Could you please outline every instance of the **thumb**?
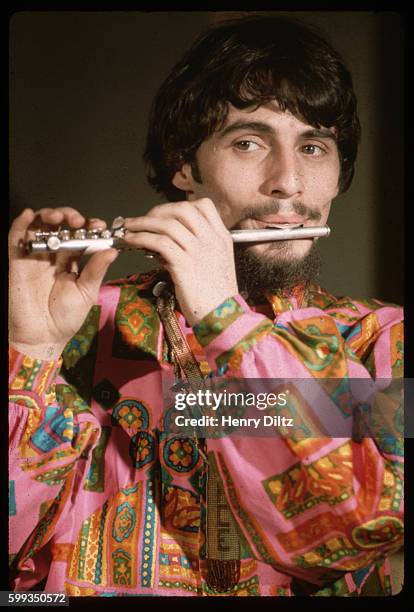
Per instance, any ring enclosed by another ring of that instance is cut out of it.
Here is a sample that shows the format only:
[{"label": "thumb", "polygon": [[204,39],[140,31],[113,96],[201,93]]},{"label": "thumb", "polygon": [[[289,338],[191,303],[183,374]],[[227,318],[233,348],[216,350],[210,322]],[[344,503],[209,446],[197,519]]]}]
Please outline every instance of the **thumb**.
[{"label": "thumb", "polygon": [[10,254],[15,256],[20,253],[18,246],[19,241],[25,239],[27,230],[30,224],[34,220],[35,214],[33,210],[28,208],[23,210],[21,214],[13,220],[9,230],[8,241]]},{"label": "thumb", "polygon": [[89,292],[97,296],[104,277],[110,265],[117,257],[119,253],[116,249],[111,248],[96,253],[92,255],[83,269],[76,283],[84,284],[83,285],[88,287]]}]

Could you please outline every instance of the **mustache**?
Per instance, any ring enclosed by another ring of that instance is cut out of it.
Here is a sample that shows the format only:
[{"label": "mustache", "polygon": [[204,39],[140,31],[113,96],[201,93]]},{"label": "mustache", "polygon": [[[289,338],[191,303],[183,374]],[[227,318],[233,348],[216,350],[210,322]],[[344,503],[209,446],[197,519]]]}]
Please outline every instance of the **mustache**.
[{"label": "mustache", "polygon": [[294,213],[300,216],[305,217],[313,221],[319,221],[322,215],[319,211],[315,210],[301,202],[294,202],[286,209],[284,203],[274,200],[276,201],[263,205],[253,205],[244,209],[238,223],[251,218],[259,218],[262,216],[273,214],[278,214],[283,211],[283,214],[290,214]]}]

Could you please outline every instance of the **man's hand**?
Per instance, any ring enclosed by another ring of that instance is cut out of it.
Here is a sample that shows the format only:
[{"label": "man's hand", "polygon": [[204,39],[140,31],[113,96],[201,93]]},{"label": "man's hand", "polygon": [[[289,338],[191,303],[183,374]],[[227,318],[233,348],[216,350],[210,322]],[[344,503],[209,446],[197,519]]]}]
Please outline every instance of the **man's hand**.
[{"label": "man's hand", "polygon": [[153,251],[159,255],[175,286],[175,293],[181,309],[188,323],[193,326],[200,321],[203,317],[226,299],[238,293],[233,250],[233,243],[229,232],[224,225],[212,201],[206,197],[198,200],[157,205],[145,216],[126,219],[124,225],[127,231],[124,240],[131,245]]},{"label": "man's hand", "polygon": [[51,360],[59,357],[65,345],[82,325],[90,309],[96,302],[100,286],[109,266],[117,256],[116,249],[109,249],[92,255],[78,277],[78,265],[81,255],[65,252],[42,254],[27,254],[20,244],[34,238],[34,229],[51,231],[62,225],[75,229],[85,226],[89,229],[105,227],[105,223],[98,219],[88,221],[75,209],[69,207],[55,208],[44,208],[35,213],[30,209],[26,209],[13,221],[9,234],[9,341],[16,349],[33,357]]}]

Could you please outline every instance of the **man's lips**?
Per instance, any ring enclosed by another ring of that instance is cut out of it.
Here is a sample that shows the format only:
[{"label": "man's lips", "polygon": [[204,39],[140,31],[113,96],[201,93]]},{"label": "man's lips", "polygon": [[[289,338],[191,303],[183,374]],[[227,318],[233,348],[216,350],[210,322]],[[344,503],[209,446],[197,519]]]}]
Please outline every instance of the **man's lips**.
[{"label": "man's lips", "polygon": [[272,227],[280,227],[284,228],[297,227],[304,225],[305,220],[301,217],[297,216],[285,217],[278,215],[269,215],[258,219],[256,218],[252,219],[255,228],[262,229]]}]

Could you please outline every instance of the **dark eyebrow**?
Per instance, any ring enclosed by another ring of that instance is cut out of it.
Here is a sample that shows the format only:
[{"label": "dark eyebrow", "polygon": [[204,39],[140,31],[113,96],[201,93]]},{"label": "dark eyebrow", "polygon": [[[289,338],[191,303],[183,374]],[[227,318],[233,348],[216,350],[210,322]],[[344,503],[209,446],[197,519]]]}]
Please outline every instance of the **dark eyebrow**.
[{"label": "dark eyebrow", "polygon": [[337,138],[334,132],[333,132],[327,128],[314,128],[309,130],[308,130],[301,134],[302,137],[307,138],[314,138],[331,139],[335,142],[337,142]]},{"label": "dark eyebrow", "polygon": [[247,122],[239,120],[229,125],[224,129],[217,134],[220,139],[224,137],[233,132],[241,130],[249,130],[267,134],[274,133],[274,130],[268,124],[260,122]]},{"label": "dark eyebrow", "polygon": [[[218,138],[221,139],[230,134],[237,131],[244,130],[254,131],[265,134],[274,134],[275,132],[273,128],[266,123],[258,122],[248,122],[239,120],[229,125],[221,131],[218,132]],[[337,140],[336,136],[332,131],[327,128],[312,128],[303,132],[300,136],[304,138],[317,138],[330,139],[336,142]]]}]

